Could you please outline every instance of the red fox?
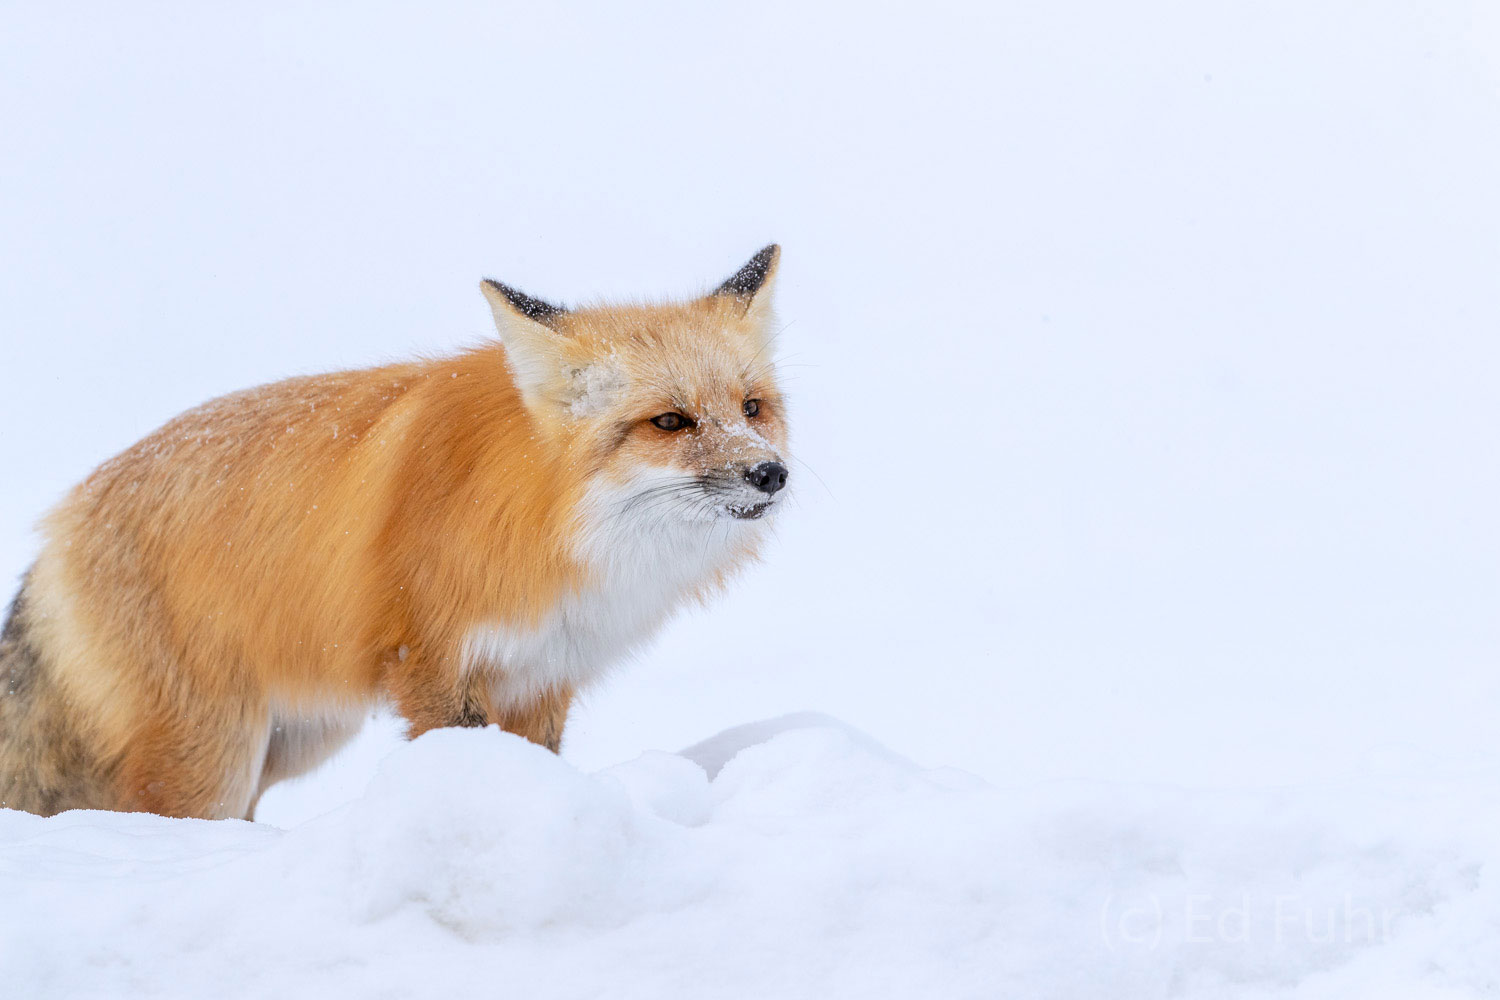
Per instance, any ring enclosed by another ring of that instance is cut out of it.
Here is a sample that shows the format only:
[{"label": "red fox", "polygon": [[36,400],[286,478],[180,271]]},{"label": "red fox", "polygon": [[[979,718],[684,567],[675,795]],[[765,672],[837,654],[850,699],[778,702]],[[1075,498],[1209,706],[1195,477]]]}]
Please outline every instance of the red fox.
[{"label": "red fox", "polygon": [[185,413],[93,472],[44,520],[44,546],[11,606],[0,642],[0,806],[48,815],[71,808],[147,811],[172,816],[249,819],[268,786],[318,765],[353,735],[373,704],[387,700],[417,734],[434,727],[497,725],[557,751],[572,695],[644,641],[684,602],[709,593],[752,556],[785,495],[787,414],[772,361],[771,293],[780,251],[772,244],[709,294],[681,303],[564,309],[489,280],[482,282],[499,340],[451,357],[289,380],[223,397]]}]

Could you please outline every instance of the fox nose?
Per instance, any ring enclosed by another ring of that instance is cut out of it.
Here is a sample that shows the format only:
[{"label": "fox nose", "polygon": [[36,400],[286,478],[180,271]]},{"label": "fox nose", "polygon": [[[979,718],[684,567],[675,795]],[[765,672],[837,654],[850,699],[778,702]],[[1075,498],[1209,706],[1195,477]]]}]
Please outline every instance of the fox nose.
[{"label": "fox nose", "polygon": [[769,495],[774,494],[785,486],[788,474],[787,468],[778,462],[764,462],[746,471],[745,479],[758,490]]}]

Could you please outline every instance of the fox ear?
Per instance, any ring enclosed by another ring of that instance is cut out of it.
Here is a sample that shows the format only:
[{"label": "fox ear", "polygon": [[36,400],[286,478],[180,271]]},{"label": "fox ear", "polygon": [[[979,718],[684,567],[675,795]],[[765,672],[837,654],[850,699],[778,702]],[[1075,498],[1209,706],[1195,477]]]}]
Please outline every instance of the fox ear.
[{"label": "fox ear", "polygon": [[497,323],[502,326],[503,333],[502,311],[509,314],[518,314],[526,319],[549,326],[558,317],[565,313],[565,309],[535,298],[493,279],[483,279],[480,287],[495,314]]},{"label": "fox ear", "polygon": [[549,389],[562,367],[564,337],[552,326],[566,310],[530,296],[497,281],[485,279],[479,285],[492,310],[498,334],[514,378],[529,408],[550,396]]},{"label": "fox ear", "polygon": [[731,298],[742,304],[747,316],[754,321],[764,323],[770,316],[772,293],[780,255],[779,245],[771,244],[761,249],[733,275],[715,289],[714,296]]}]

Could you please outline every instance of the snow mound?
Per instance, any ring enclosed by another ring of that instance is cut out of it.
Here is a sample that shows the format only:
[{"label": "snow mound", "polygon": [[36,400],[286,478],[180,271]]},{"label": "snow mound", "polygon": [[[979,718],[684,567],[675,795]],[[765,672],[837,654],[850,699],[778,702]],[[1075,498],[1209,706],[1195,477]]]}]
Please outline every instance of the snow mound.
[{"label": "snow mound", "polygon": [[1460,996],[1500,979],[1500,903],[1489,860],[1500,854],[1495,809],[1477,809],[1476,785],[1190,793],[1164,788],[1070,784],[998,789],[957,771],[921,769],[833,719],[798,716],[735,728],[678,755],[655,752],[591,775],[500,730],[433,732],[393,752],[361,800],[290,832],[233,821],[214,823],[86,811],[45,819],[0,810],[0,977],[20,996],[451,996],[480,991],[569,997],[890,996]]},{"label": "snow mound", "polygon": [[818,712],[800,712],[765,720],[756,721],[733,727],[680,751],[679,755],[699,765],[711,779],[715,778],[725,765],[743,750],[766,742],[776,735],[800,729],[819,728],[840,730],[865,749],[895,761],[904,761],[859,730],[834,717]]}]

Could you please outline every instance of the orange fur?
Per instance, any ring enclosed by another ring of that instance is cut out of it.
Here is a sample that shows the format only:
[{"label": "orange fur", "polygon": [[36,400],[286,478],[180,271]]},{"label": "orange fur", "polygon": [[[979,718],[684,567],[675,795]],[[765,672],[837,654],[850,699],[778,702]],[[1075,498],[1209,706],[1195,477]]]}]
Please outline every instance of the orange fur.
[{"label": "orange fur", "polygon": [[[655,623],[655,604],[636,611],[631,589],[602,579],[622,570],[584,544],[608,544],[621,531],[604,496],[631,510],[631,477],[717,475],[721,484],[785,446],[785,412],[768,363],[769,285],[777,255],[768,247],[763,290],[730,290],[678,304],[591,308],[532,319],[487,285],[502,340],[449,358],[295,379],[220,398],[175,419],[90,475],[45,522],[47,543],[28,579],[18,624],[66,710],[69,733],[87,748],[88,792],[54,794],[50,802],[208,817],[246,815],[268,784],[313,765],[352,733],[355,718],[377,699],[388,699],[418,733],[437,726],[494,722],[556,750],[572,693],[572,674],[551,683],[548,665],[505,662],[509,650],[541,649],[549,628],[595,628],[585,612],[628,605],[645,626]],[[680,599],[704,592],[754,552],[759,530],[710,504],[711,496],[672,516],[706,518],[729,539],[722,555],[662,598],[663,618]],[[17,710],[11,734],[0,728],[0,801],[31,809],[17,736],[27,716]],[[691,431],[669,434],[649,422],[663,411],[680,411],[698,422]],[[763,400],[753,421],[740,413],[749,397]]]}]

